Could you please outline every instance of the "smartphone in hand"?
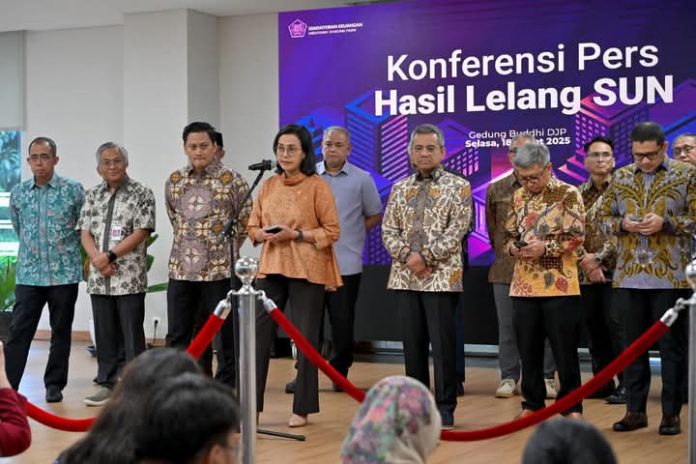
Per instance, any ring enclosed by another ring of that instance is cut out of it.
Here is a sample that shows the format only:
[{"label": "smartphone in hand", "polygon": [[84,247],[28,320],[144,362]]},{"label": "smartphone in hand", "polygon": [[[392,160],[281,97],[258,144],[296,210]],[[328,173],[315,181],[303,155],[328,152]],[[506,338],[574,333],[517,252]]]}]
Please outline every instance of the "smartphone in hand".
[{"label": "smartphone in hand", "polygon": [[282,231],[284,229],[280,226],[278,225],[274,225],[263,229],[264,231],[265,232],[271,234],[276,234]]}]

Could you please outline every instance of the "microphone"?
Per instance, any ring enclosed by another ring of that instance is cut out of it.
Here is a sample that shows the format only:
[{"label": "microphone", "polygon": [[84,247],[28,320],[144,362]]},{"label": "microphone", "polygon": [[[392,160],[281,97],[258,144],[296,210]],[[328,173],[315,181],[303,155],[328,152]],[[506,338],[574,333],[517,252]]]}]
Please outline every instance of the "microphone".
[{"label": "microphone", "polygon": [[260,162],[252,164],[248,166],[248,170],[255,171],[263,171],[275,169],[277,165],[277,160],[273,159],[271,160],[263,160]]}]

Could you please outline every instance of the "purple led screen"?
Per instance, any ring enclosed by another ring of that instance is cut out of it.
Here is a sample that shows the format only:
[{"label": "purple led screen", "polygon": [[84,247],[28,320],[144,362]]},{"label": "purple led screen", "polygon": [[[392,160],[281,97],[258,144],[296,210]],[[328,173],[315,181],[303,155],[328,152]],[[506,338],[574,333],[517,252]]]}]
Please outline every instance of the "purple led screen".
[{"label": "purple led screen", "polygon": [[[681,132],[696,132],[696,4],[693,0],[656,2],[652,1],[476,1],[428,0],[283,13],[278,16],[279,52],[280,123],[300,122],[312,131],[318,156],[323,129],[333,124],[349,128],[353,146],[350,161],[373,174],[384,203],[394,182],[410,174],[407,152],[408,134],[418,123],[435,123],[445,132],[446,146],[445,166],[466,176],[472,184],[476,222],[467,244],[472,265],[489,265],[492,257],[485,226],[485,194],[488,183],[509,173],[505,147],[515,132],[530,131],[550,147],[554,171],[560,179],[577,185],[587,179],[582,144],[595,135],[606,135],[614,139],[618,167],[631,162],[629,132],[637,121],[654,120],[663,126],[670,141]],[[379,227],[369,232],[363,259],[366,264],[390,264],[390,259],[381,243]]]}]

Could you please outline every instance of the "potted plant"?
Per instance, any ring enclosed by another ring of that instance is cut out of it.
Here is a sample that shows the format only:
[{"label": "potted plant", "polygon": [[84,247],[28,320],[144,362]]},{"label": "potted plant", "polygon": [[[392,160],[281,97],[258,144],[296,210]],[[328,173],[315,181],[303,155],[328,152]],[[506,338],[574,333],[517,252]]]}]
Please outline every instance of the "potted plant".
[{"label": "potted plant", "polygon": [[0,340],[6,342],[9,334],[9,330],[15,299],[15,292],[16,260],[14,257],[5,257],[0,262]]}]

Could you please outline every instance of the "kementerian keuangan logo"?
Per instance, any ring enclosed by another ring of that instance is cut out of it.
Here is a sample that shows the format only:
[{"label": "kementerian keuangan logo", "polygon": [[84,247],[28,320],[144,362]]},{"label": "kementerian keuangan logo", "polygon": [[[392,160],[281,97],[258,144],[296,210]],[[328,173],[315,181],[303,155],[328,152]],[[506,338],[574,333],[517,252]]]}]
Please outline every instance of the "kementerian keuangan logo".
[{"label": "kementerian keuangan logo", "polygon": [[292,38],[304,38],[308,28],[308,25],[302,21],[296,18],[288,27],[289,33]]}]

